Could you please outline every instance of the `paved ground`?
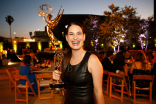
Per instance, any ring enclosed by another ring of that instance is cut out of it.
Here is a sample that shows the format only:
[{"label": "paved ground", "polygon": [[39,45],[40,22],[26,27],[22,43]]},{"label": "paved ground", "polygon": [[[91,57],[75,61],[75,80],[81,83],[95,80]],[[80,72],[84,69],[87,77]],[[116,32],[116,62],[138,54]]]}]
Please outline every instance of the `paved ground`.
[{"label": "paved ground", "polygon": [[[19,102],[15,103],[14,96],[14,91],[10,92],[9,87],[9,80],[5,71],[5,69],[9,68],[10,67],[17,67],[15,68],[19,69],[19,63],[14,63],[14,64],[6,66],[0,67],[0,104],[25,104],[25,102]],[[49,99],[45,100],[43,100],[39,101],[38,98],[38,97],[29,96],[29,104],[61,104],[63,100],[63,97],[65,97],[61,95],[57,92],[54,92],[54,100]],[[121,104],[120,100],[113,98],[109,98],[109,96],[105,94],[104,93],[105,104]],[[133,104],[133,100],[128,98],[127,97],[125,94],[122,104]],[[136,98],[140,101],[148,101],[148,98],[144,98],[140,97],[142,98]],[[18,97],[26,97],[24,96],[20,96],[22,95],[18,94]],[[154,103],[154,100],[152,104],[156,104],[156,100]],[[119,96],[121,95],[117,93],[118,97]],[[41,96],[45,96],[44,94]],[[46,95],[47,97],[47,94]]]}]

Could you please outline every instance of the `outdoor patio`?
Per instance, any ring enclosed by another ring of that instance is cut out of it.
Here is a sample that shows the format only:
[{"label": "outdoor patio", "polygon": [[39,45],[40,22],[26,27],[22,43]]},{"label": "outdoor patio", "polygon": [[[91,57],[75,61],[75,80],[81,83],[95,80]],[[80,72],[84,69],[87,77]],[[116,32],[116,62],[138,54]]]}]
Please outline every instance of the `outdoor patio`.
[{"label": "outdoor patio", "polygon": [[[19,102],[15,103],[15,95],[14,90],[11,92],[10,93],[9,86],[9,81],[8,77],[9,78],[5,70],[6,69],[12,67],[16,67],[18,70],[19,66],[19,62],[17,62],[11,65],[5,66],[4,66],[0,68],[0,100],[1,104],[27,104],[24,102]],[[29,104],[61,104],[63,100],[63,97],[65,97],[61,95],[57,92],[54,92],[54,98],[52,101],[51,99],[43,100],[39,101],[37,96],[36,98],[33,96],[29,96]],[[105,103],[108,104],[121,104],[120,100],[113,98],[109,98],[109,95],[106,95],[104,92]],[[124,98],[122,104],[133,104],[133,99],[129,99],[126,94],[125,96],[124,94]],[[136,98],[140,101],[148,101],[148,98],[144,98],[142,97],[138,98],[138,97]],[[18,97],[25,98],[25,96],[20,96],[22,95],[18,93]],[[154,99],[152,104],[156,104],[156,100],[155,102]],[[119,96],[120,96],[120,93],[115,94]],[[44,94],[41,94],[41,96],[44,96]]]}]

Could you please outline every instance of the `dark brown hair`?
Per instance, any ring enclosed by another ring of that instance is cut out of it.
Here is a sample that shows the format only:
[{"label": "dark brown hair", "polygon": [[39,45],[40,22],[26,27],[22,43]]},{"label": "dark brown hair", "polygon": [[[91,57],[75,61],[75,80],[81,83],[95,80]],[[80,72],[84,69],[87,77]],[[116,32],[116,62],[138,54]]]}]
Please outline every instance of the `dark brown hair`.
[{"label": "dark brown hair", "polygon": [[141,65],[142,69],[146,70],[146,64],[148,63],[145,62],[145,58],[143,54],[141,53],[137,53],[135,57],[135,61],[138,62],[136,61],[140,61],[142,66]]},{"label": "dark brown hair", "polygon": [[[62,63],[62,71],[61,69],[62,73],[61,79],[64,80],[64,73],[69,63],[71,58],[72,52],[71,48],[69,48],[67,52],[64,56]],[[72,22],[70,23],[69,23],[67,28],[66,31],[65,35],[68,35],[68,31],[70,26],[75,25],[79,26],[80,27],[81,27],[83,34],[84,32],[83,26],[79,23],[77,22]]]},{"label": "dark brown hair", "polygon": [[[63,63],[62,69],[63,68],[62,70],[65,70],[70,61],[72,52],[70,47],[68,51],[64,56]],[[73,25],[77,25],[77,26],[81,27],[83,34],[84,32],[83,26],[79,23],[77,22],[70,22],[68,25],[66,32],[66,36],[68,33],[69,27]]]},{"label": "dark brown hair", "polygon": [[25,55],[23,61],[26,66],[29,66],[30,65],[31,57],[30,55]]},{"label": "dark brown hair", "polygon": [[145,59],[143,54],[141,53],[137,53],[135,56],[135,61],[139,61],[143,62]]},{"label": "dark brown hair", "polygon": [[75,25],[79,26],[80,27],[81,27],[83,33],[84,33],[84,29],[82,25],[80,23],[76,22],[70,22],[68,25],[67,29],[66,30],[66,34],[64,35],[68,35],[68,31],[70,26]]}]

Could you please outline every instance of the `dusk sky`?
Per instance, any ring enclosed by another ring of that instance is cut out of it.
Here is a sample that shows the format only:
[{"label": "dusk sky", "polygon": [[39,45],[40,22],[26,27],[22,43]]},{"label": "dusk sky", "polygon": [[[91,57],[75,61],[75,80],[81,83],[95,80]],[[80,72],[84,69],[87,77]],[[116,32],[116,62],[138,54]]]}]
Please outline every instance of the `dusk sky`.
[{"label": "dusk sky", "polygon": [[[40,5],[46,4],[50,5],[53,9],[53,12],[54,14],[52,19],[54,19],[56,16],[58,12],[60,7],[62,6],[65,10],[64,9],[64,14],[88,14],[103,15],[104,10],[105,11],[109,11],[108,5],[111,5],[113,2],[115,6],[124,7],[125,5],[134,7],[138,13],[138,16],[141,16],[141,18],[147,19],[148,17],[153,15],[154,13],[154,0],[0,0],[0,36],[8,37],[9,39],[10,35],[10,29],[9,25],[6,21],[5,16],[6,18],[9,14],[10,15],[14,18],[14,21],[11,26],[11,32],[13,39],[16,35],[16,37],[21,37],[30,38],[29,33],[30,31],[34,34],[35,31],[39,31],[37,30],[40,29],[40,31],[44,31],[44,27],[46,26],[46,22],[40,17],[38,15],[38,10]],[[16,34],[13,33],[15,32]]]}]

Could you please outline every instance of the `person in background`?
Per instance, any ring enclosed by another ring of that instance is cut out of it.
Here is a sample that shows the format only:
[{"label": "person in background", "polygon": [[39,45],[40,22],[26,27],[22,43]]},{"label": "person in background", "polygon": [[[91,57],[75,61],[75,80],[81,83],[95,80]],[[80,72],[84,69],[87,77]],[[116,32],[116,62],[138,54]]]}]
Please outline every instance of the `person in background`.
[{"label": "person in background", "polygon": [[38,62],[39,64],[39,60],[37,58],[34,53],[30,53],[31,59],[31,64],[35,66]]},{"label": "person in background", "polygon": [[151,65],[150,64],[146,59],[145,55],[141,52],[142,53],[137,53],[135,57],[135,61],[136,62],[132,63],[132,65],[130,69],[130,74],[133,74],[133,70],[135,69],[140,70],[146,70],[144,71],[148,70],[150,73],[151,69]]},{"label": "person in background", "polygon": [[17,56],[14,49],[13,51],[12,49],[11,55],[10,53],[11,57],[11,61],[14,62],[21,62],[21,61]]},{"label": "person in background", "polygon": [[[113,67],[113,65],[112,60],[113,62],[113,55],[114,57],[113,52],[114,51],[108,50],[106,54],[106,57],[101,61],[103,68],[103,70],[106,70],[110,72],[114,72],[115,74],[116,71]],[[103,76],[103,80],[107,80],[108,75],[104,74]]]},{"label": "person in background", "polygon": [[113,56],[113,51],[108,50],[106,54],[106,57],[101,61],[103,62],[101,62],[103,66],[103,70],[108,70],[110,72],[116,72],[116,71],[113,67],[113,63],[112,63],[114,55]]},{"label": "person in background", "polygon": [[[130,79],[132,85],[133,75],[149,75],[151,70],[151,64],[147,61],[144,53],[142,52],[140,52],[136,54],[135,58],[135,62],[132,63],[131,67],[129,73],[130,71]],[[140,87],[149,87],[149,81],[140,80],[142,81],[137,80],[136,82],[136,86],[137,85]],[[136,92],[138,93],[142,93],[142,91],[138,91],[140,92]]]},{"label": "person in background", "polygon": [[[24,61],[20,63],[19,74],[20,75],[26,75],[28,78],[30,82],[31,83],[35,82],[34,83],[32,86],[36,94],[38,94],[38,90],[37,85],[35,74],[34,75],[32,71],[35,70],[39,70],[40,69],[40,65],[38,68],[34,67],[35,66],[30,63],[31,61],[31,56],[29,55],[25,55],[23,60]],[[24,80],[20,80],[20,83],[23,85],[25,85],[26,81]],[[31,92],[30,88],[29,91]],[[40,89],[43,90],[43,88]]]},{"label": "person in background", "polygon": [[65,55],[62,64],[62,73],[56,70],[53,73],[53,79],[55,80],[59,80],[61,75],[62,80],[65,82],[66,87],[65,100],[64,104],[95,104],[95,100],[93,95],[95,95],[95,99],[96,97],[97,104],[104,104],[104,98],[102,89],[102,85],[103,69],[101,64],[97,56],[95,55],[85,51],[82,47],[86,37],[85,33],[84,33],[82,25],[78,23],[74,22],[73,22],[68,25],[66,36],[65,36],[68,43],[71,49]]},{"label": "person in background", "polygon": [[152,96],[155,101],[156,101],[156,63],[154,63],[154,67],[152,69],[150,73],[150,75],[154,75],[155,76],[154,79],[152,92]]},{"label": "person in background", "polygon": [[125,56],[124,54],[125,58],[125,62],[128,62],[131,58],[130,52],[127,50],[125,52]]},{"label": "person in background", "polygon": [[99,56],[100,63],[106,56],[106,52],[100,52],[100,58]]},{"label": "person in background", "polygon": [[113,62],[113,68],[117,70],[116,74],[117,73],[122,74],[122,75],[127,76],[128,75],[128,71],[127,64],[125,62],[125,57],[122,52],[118,52],[120,53],[117,53]]},{"label": "person in background", "polygon": [[7,59],[11,59],[11,53],[9,48],[7,51]]},{"label": "person in background", "polygon": [[[124,76],[127,83],[129,83],[128,73],[128,69],[127,64],[125,61],[125,55],[124,57],[123,52],[118,52],[115,56],[113,63],[113,67],[116,71],[116,73]],[[112,80],[113,78],[112,82],[116,84],[122,84],[122,81],[123,79],[119,77],[113,77]],[[118,90],[118,87],[117,88]]]},{"label": "person in background", "polygon": [[151,63],[153,67],[156,62],[156,51],[152,51],[152,54]]}]

